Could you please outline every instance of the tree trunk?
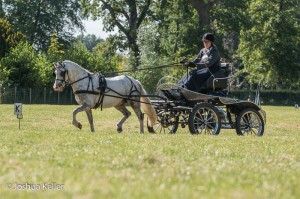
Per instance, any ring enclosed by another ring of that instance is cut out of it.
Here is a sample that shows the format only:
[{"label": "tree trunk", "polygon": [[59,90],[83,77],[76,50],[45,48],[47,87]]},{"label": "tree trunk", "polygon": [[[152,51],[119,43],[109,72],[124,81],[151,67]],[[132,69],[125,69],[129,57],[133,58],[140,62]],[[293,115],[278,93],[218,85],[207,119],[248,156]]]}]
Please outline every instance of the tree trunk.
[{"label": "tree trunk", "polygon": [[[145,18],[148,12],[151,1],[152,0],[145,0],[145,4],[140,8],[139,9],[140,13],[138,14],[137,2],[134,0],[125,0],[125,2],[128,6],[128,9],[121,9],[118,7],[114,7],[114,5],[109,1],[101,0],[104,6],[104,9],[109,11],[110,15],[113,20],[114,26],[118,27],[120,31],[124,33],[128,42],[128,47],[130,51],[130,65],[131,63],[133,69],[137,69],[139,67],[140,63],[140,52],[139,47],[137,43],[138,34],[138,30],[142,22]],[[122,13],[124,18],[119,18],[118,14]],[[126,24],[123,23],[123,22],[125,18],[128,23]]]},{"label": "tree trunk", "polygon": [[30,35],[30,41],[33,45],[35,41],[35,34],[33,33],[36,33],[39,25],[39,23],[41,12],[42,7],[41,9],[41,7],[43,3],[43,1],[40,1],[38,4],[36,13],[34,21],[34,25],[32,33],[34,34]]},{"label": "tree trunk", "polygon": [[127,38],[130,51],[130,62],[129,60],[131,67],[132,65],[132,69],[138,69],[140,65],[140,51],[139,47],[137,43],[137,31],[131,31],[129,35],[127,35]]},{"label": "tree trunk", "polygon": [[212,8],[214,3],[211,1],[210,1],[206,3],[205,4],[205,0],[188,0],[188,4],[189,2],[195,10],[196,8],[197,14],[198,12],[199,24],[199,30],[202,32],[206,32],[207,30],[210,26],[210,13],[209,13],[211,8]]},{"label": "tree trunk", "polygon": [[3,8],[3,0],[0,0],[0,18],[4,18],[5,14]]}]

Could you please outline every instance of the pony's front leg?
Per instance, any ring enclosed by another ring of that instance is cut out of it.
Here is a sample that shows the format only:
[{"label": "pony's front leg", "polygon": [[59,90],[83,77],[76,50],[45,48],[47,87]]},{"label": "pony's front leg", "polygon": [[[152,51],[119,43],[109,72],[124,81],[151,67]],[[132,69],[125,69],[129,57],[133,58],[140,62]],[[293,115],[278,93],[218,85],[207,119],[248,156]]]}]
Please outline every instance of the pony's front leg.
[{"label": "pony's front leg", "polygon": [[73,111],[73,119],[72,124],[76,127],[80,129],[82,129],[82,125],[76,120],[76,117],[77,113],[84,111],[88,108],[86,104],[83,104],[83,105],[77,108]]},{"label": "pony's front leg", "polygon": [[92,132],[94,132],[94,126],[93,121],[92,110],[91,109],[87,109],[86,112],[90,126],[91,133]]}]

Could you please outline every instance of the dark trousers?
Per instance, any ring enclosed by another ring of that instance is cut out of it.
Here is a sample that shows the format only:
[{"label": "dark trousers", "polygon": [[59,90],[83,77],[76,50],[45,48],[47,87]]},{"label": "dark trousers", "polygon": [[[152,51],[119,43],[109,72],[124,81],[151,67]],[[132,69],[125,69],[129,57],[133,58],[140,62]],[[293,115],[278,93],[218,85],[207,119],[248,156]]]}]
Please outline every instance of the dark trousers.
[{"label": "dark trousers", "polygon": [[212,70],[211,68],[211,72],[207,69],[209,68],[204,68],[199,70],[197,69],[191,71],[187,74],[180,80],[178,84],[180,87],[184,87],[188,89],[193,91],[198,92],[200,91],[204,84],[209,78],[212,74],[210,73],[214,73],[218,71],[219,70]]}]

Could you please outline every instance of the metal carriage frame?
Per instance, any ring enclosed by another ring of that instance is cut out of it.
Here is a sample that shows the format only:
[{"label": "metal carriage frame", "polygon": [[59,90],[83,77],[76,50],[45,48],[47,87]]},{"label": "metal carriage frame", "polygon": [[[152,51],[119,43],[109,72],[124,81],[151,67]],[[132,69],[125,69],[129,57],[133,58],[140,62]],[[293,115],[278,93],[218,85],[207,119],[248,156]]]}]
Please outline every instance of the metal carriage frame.
[{"label": "metal carriage frame", "polygon": [[188,126],[189,130],[191,134],[206,134],[217,135],[220,133],[220,129],[235,129],[238,136],[239,135],[251,135],[262,136],[264,133],[264,129],[266,121],[266,113],[260,106],[252,102],[225,97],[198,93],[179,87],[175,89],[160,90],[160,96],[164,96],[167,100],[150,100],[157,113],[157,118],[158,122],[154,127],[155,132],[161,133],[163,132],[172,134],[177,132],[179,126],[184,127]]}]

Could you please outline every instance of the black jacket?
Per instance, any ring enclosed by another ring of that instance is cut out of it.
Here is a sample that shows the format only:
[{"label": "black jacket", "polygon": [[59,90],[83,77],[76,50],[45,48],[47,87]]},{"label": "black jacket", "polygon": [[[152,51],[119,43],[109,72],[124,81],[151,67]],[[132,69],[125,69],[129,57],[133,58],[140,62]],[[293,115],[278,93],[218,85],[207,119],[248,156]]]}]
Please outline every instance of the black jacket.
[{"label": "black jacket", "polygon": [[[193,62],[197,69],[210,68],[208,69],[212,71],[216,71],[220,70],[221,66],[220,58],[221,60],[221,58],[218,50],[216,46],[212,46],[207,50],[204,48],[200,50],[200,52],[196,58]],[[203,58],[206,54],[208,56],[207,60],[203,60]]]}]

